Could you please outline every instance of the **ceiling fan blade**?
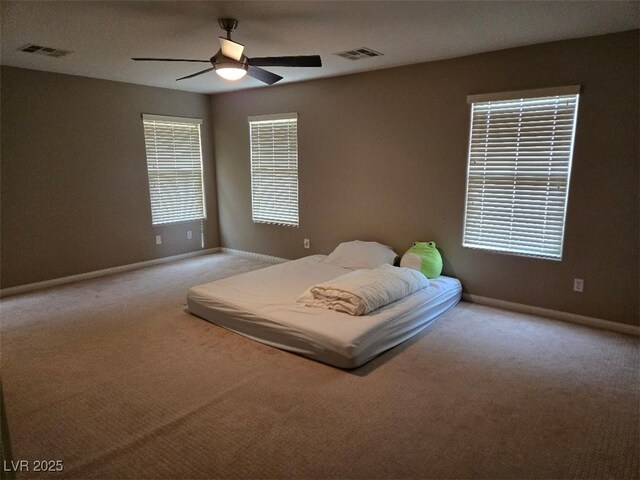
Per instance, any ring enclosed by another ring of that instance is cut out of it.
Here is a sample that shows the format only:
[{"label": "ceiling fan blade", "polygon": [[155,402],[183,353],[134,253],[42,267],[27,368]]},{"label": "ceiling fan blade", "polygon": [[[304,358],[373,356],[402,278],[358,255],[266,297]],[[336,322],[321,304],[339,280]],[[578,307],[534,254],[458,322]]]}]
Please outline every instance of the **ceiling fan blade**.
[{"label": "ceiling fan blade", "polygon": [[206,63],[210,63],[210,60],[185,59],[163,58],[143,58],[135,57],[137,58],[132,58],[132,60],[137,61],[159,61],[182,62],[191,62]]},{"label": "ceiling fan blade", "polygon": [[248,75],[261,81],[269,85],[271,85],[281,80],[283,77],[263,69],[250,65],[248,67]]},{"label": "ceiling fan blade", "polygon": [[178,81],[191,78],[211,71],[215,69],[212,67],[195,73],[190,75],[185,76],[177,79],[176,81]]},{"label": "ceiling fan blade", "polygon": [[221,49],[223,55],[228,58],[232,59],[236,61],[240,61],[242,57],[244,46],[238,43],[222,37],[219,37],[220,41]]},{"label": "ceiling fan blade", "polygon": [[248,59],[249,64],[257,67],[268,66],[299,67],[321,67],[322,65],[321,57],[318,55],[310,55],[308,56],[293,56],[271,57],[259,57]]}]

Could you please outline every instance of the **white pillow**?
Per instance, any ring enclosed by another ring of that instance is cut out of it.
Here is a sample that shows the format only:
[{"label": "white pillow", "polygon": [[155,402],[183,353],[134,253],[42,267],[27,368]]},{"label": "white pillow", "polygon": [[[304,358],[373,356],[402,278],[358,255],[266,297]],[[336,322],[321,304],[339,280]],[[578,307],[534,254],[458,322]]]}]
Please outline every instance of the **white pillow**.
[{"label": "white pillow", "polygon": [[368,242],[356,240],[339,244],[336,248],[324,261],[324,262],[350,269],[372,269],[384,264],[388,264],[393,265],[397,255],[391,247],[383,245],[377,242]]}]

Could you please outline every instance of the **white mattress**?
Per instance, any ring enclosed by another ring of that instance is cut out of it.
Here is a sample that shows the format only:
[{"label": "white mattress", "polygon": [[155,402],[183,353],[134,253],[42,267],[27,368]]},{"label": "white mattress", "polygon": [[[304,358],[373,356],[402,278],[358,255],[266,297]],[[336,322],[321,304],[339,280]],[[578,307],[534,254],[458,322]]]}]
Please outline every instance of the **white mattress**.
[{"label": "white mattress", "polygon": [[431,280],[430,287],[379,309],[366,316],[354,316],[330,310],[303,306],[296,302],[297,297],[312,285],[335,278],[351,270],[323,262],[325,255],[315,255],[193,287],[188,291],[187,302],[190,312],[211,322],[262,343],[293,352],[342,368],[355,368],[413,336],[461,299],[461,285],[457,279],[443,276]]}]

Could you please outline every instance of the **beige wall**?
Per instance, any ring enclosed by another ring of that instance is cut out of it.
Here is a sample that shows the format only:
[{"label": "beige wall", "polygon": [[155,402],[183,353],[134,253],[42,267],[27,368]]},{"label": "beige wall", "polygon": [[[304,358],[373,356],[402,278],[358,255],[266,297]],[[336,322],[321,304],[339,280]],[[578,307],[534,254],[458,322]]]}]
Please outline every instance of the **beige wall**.
[{"label": "beige wall", "polygon": [[[1,68],[1,284],[3,288],[199,250],[200,246],[200,221],[157,227],[152,227],[141,112],[203,118],[202,142],[208,218],[204,224],[205,248],[219,246],[219,240],[213,155],[208,96],[94,79],[6,67]],[[155,246],[155,235],[162,235],[163,245]],[[186,231],[193,230],[193,240],[187,240]]]},{"label": "beige wall", "polygon": [[[460,278],[469,293],[637,325],[639,321],[639,37],[636,31],[618,34],[545,44],[355,75],[218,95],[211,97],[215,146],[221,238],[224,246],[290,258],[331,251],[339,242],[354,239],[375,240],[392,245],[401,254],[416,240],[435,240],[445,258],[445,273]],[[582,84],[563,258],[561,262],[498,254],[461,248],[469,122],[468,94],[568,85]],[[248,125],[246,116],[288,112],[299,113],[300,225],[299,229],[251,223]],[[572,291],[573,277],[585,279],[585,291],[581,294]],[[311,250],[303,249],[303,238],[311,238]]]}]

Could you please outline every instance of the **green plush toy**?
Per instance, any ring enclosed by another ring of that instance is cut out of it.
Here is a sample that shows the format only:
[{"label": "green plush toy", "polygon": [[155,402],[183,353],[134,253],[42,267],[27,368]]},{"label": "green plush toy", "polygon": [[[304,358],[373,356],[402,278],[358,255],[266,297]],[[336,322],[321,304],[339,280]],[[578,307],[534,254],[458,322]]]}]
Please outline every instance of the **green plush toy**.
[{"label": "green plush toy", "polygon": [[435,242],[415,242],[411,248],[404,254],[399,266],[418,270],[428,278],[436,278],[442,273],[442,259],[440,254],[436,247]]}]

